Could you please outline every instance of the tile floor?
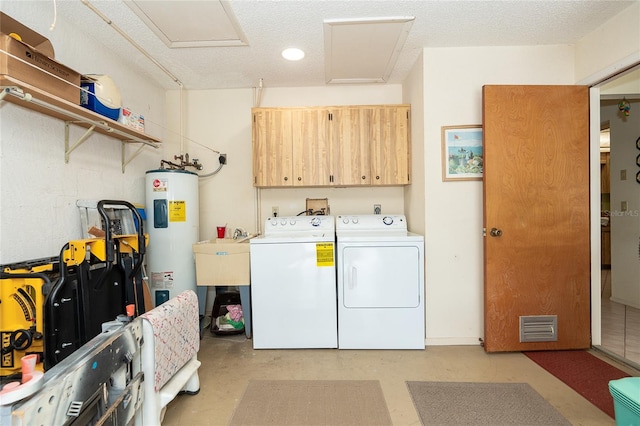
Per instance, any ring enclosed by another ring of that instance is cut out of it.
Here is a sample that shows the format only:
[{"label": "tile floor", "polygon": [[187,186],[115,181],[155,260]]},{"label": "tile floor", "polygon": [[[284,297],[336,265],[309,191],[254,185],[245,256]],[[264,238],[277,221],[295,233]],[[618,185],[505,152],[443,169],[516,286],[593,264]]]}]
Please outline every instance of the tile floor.
[{"label": "tile floor", "polygon": [[[249,380],[255,379],[374,380],[380,381],[394,425],[421,425],[407,389],[404,381],[527,382],[574,425],[615,425],[614,420],[521,353],[486,354],[481,346],[434,346],[421,350],[404,351],[354,350],[253,350],[251,341],[242,335],[228,336],[216,336],[205,330],[198,358],[203,362],[200,371],[201,391],[196,396],[180,395],[167,407],[163,426],[183,425],[187,426],[224,425],[228,424]],[[640,375],[639,371],[609,360],[613,364],[633,375]],[[597,351],[593,354],[608,359]]]},{"label": "tile floor", "polygon": [[612,353],[614,355],[625,359],[633,365],[640,368],[640,309],[631,307],[608,300],[611,296],[611,269],[602,269],[602,284],[601,303],[602,315],[601,319],[602,333],[602,349]]}]

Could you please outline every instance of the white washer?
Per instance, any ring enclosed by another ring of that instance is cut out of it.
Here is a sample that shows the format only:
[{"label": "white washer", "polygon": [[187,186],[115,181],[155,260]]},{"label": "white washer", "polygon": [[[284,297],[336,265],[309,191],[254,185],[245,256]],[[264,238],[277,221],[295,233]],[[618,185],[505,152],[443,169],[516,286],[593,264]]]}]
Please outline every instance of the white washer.
[{"label": "white washer", "polygon": [[263,235],[250,240],[251,296],[253,323],[253,345],[254,349],[305,348],[337,348],[337,307],[335,263],[335,220],[333,216],[293,216],[267,219]]},{"label": "white washer", "polygon": [[406,217],[402,215],[344,215],[336,217],[338,306],[338,332],[340,349],[425,349],[424,277],[424,237],[407,231]]}]

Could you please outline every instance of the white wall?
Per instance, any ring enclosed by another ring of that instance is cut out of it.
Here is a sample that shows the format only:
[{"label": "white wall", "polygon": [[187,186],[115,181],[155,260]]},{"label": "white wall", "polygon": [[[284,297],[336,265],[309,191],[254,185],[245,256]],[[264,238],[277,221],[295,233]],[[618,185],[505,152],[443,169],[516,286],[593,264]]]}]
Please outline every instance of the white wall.
[{"label": "white wall", "polygon": [[441,126],[482,124],[482,86],[488,84],[573,84],[573,49],[569,46],[535,47],[433,48],[424,50],[424,143],[426,226],[426,296],[427,312],[426,323],[427,345],[458,344],[478,344],[478,339],[483,336],[483,282],[482,181],[442,182],[441,141]]},{"label": "white wall", "polygon": [[412,105],[411,124],[411,146],[412,160],[411,165],[412,183],[404,188],[405,212],[408,222],[411,226],[411,231],[423,235],[425,234],[425,193],[424,132],[425,118],[424,111],[425,105],[423,77],[424,71],[422,53],[403,85],[403,102]]},{"label": "white wall", "polygon": [[[631,102],[631,114],[626,118],[619,110],[616,102],[612,102],[601,108],[601,122],[609,121],[611,132],[610,178],[611,208],[610,206],[611,230],[611,281],[612,293],[611,300],[640,309],[640,261],[638,257],[638,252],[640,241],[640,185],[636,181],[636,173],[640,172],[640,167],[636,165],[636,156],[640,155],[640,151],[636,150],[635,141],[640,135],[638,131],[640,127],[640,115],[632,113],[640,109],[640,101]],[[626,180],[621,179],[621,170],[626,172]],[[627,210],[623,212],[622,205],[623,201],[627,203]]]},{"label": "white wall", "polygon": [[[251,109],[254,105],[254,91],[250,89],[232,90],[189,91],[183,95],[184,121],[182,125],[185,130],[184,149],[191,157],[200,158],[205,164],[204,174],[218,165],[217,154],[213,154],[210,149],[226,153],[228,157],[228,163],[218,174],[206,179],[201,179],[200,210],[200,239],[213,239],[216,226],[226,224],[233,230],[239,226],[252,233],[260,231],[273,206],[277,206],[281,216],[296,215],[305,209],[306,198],[328,198],[332,215],[355,213],[373,213],[373,203],[382,204],[383,213],[404,214],[403,187],[363,188],[318,188],[254,189],[252,183],[251,134]],[[269,107],[339,105],[394,104],[402,103],[402,85],[333,86],[296,88],[269,88],[266,81],[260,106]],[[168,92],[166,121],[170,135],[177,134],[180,127],[180,92]],[[168,155],[178,154],[180,150],[180,139],[169,136],[165,148]]]},{"label": "white wall", "polygon": [[[3,101],[0,105],[1,124],[0,135],[0,263],[4,264],[58,255],[63,245],[70,240],[82,238],[79,214],[76,199],[115,199],[144,204],[144,175],[146,170],[159,166],[162,149],[147,148],[127,165],[125,174],[121,172],[121,141],[94,133],[86,142],[71,153],[68,165],[64,160],[64,122]],[[96,44],[89,35],[75,32],[73,22],[66,22],[64,16],[58,16],[55,31],[48,31],[51,24],[51,3],[45,2],[4,1],[2,11],[52,40],[57,60],[80,73],[98,73],[111,75],[121,91],[123,101],[134,110],[145,114],[148,134],[163,138],[162,119],[164,115],[164,90],[150,84],[143,71],[123,66],[107,47]],[[72,145],[84,131],[73,125],[70,140]],[[137,150],[138,144],[127,148],[127,157]]]},{"label": "white wall", "polygon": [[597,28],[578,42],[575,49],[575,81],[581,84],[592,84],[600,79],[605,78],[617,71],[623,69],[630,64],[640,61],[640,8],[640,2],[636,1],[631,6]]}]

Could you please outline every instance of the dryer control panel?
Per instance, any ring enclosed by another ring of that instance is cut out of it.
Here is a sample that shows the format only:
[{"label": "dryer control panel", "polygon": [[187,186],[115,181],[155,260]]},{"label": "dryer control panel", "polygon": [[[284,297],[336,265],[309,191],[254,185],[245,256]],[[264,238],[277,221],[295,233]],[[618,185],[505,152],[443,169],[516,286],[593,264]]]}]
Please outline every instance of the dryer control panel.
[{"label": "dryer control panel", "polygon": [[336,219],[336,231],[361,231],[363,232],[372,231],[380,232],[385,231],[392,231],[394,232],[407,230],[407,223],[404,215],[339,215]]}]

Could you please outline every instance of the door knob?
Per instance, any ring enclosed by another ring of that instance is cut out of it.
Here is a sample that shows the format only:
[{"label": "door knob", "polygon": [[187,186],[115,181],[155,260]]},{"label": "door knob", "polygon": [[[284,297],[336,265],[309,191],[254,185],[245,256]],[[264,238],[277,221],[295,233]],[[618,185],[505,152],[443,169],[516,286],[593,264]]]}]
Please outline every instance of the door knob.
[{"label": "door knob", "polygon": [[490,231],[490,235],[493,237],[500,237],[502,234],[502,230],[497,228],[492,228]]}]

